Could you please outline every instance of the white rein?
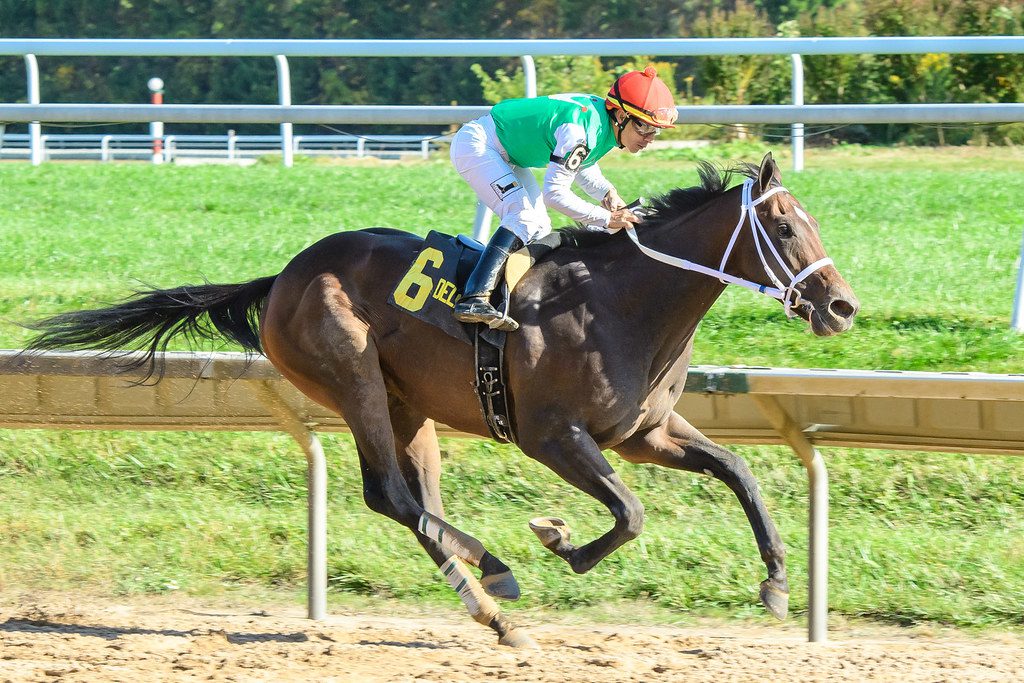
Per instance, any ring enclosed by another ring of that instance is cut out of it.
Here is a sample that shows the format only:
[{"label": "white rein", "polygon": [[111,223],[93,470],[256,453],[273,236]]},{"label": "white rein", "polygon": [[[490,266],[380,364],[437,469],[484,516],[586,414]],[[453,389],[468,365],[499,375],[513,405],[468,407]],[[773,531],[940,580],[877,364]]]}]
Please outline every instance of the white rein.
[{"label": "white rein", "polygon": [[[780,256],[757,215],[755,208],[769,197],[780,192],[789,192],[783,186],[776,186],[763,193],[754,201],[751,197],[754,181],[746,178],[742,187],[742,200],[740,217],[723,256],[718,270],[662,253],[640,244],[634,226],[625,227],[630,238],[645,255],[660,262],[685,270],[693,271],[717,278],[723,283],[739,285],[783,301],[787,318],[797,315],[790,309],[799,303],[800,295],[795,286],[822,267],[833,264],[833,259],[826,257],[816,261],[794,275]],[[724,269],[745,222],[749,222],[757,251],[765,271],[775,287],[770,287],[728,274]],[[769,265],[761,243],[766,243],[777,264],[790,280],[789,285],[785,286]]]}]

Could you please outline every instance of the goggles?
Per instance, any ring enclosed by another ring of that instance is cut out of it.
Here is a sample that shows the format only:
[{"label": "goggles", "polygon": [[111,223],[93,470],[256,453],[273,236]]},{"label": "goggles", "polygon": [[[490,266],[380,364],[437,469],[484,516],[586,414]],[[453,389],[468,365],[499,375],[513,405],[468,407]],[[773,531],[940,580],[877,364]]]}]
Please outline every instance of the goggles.
[{"label": "goggles", "polygon": [[638,134],[644,137],[655,136],[659,135],[662,129],[645,122],[635,117],[631,116],[629,117]]},{"label": "goggles", "polygon": [[667,107],[657,109],[651,112],[646,112],[655,123],[664,126],[672,126],[676,121],[678,117],[678,110],[674,107]]}]

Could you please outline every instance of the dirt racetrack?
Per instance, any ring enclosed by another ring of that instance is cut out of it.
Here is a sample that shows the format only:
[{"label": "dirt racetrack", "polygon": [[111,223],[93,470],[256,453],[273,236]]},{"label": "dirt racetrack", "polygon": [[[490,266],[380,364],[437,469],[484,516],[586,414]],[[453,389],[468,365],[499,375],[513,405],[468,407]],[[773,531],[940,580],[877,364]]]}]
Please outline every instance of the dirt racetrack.
[{"label": "dirt racetrack", "polygon": [[890,628],[846,628],[832,631],[830,643],[809,645],[799,625],[774,628],[711,625],[699,628],[623,625],[583,625],[519,618],[542,649],[526,651],[498,647],[492,634],[455,611],[402,617],[348,613],[332,616],[323,622],[308,621],[297,608],[258,612],[167,600],[119,602],[57,595],[6,600],[0,611],[0,681],[114,681],[152,683],[167,681],[531,681],[558,683],[569,681],[685,681],[689,682],[780,681],[1024,681],[1024,637],[1007,634],[978,639],[960,634],[927,634]]}]

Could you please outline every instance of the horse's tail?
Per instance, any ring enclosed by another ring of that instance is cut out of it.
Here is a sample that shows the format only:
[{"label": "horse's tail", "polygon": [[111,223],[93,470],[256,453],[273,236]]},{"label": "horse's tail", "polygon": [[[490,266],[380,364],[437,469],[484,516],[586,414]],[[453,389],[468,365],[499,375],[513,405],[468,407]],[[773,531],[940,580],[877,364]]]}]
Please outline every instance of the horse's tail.
[{"label": "horse's tail", "polygon": [[[130,370],[149,364],[148,378],[157,370],[156,353],[165,351],[171,338],[184,335],[193,340],[226,338],[240,345],[248,352],[262,352],[258,326],[261,307],[276,279],[275,275],[240,284],[187,285],[175,288],[140,291],[122,303],[110,307],[64,313],[26,326],[40,334],[29,341],[27,351],[70,350],[112,350],[117,355],[123,355],[123,365]],[[121,354],[125,351],[142,350],[144,354]]]}]

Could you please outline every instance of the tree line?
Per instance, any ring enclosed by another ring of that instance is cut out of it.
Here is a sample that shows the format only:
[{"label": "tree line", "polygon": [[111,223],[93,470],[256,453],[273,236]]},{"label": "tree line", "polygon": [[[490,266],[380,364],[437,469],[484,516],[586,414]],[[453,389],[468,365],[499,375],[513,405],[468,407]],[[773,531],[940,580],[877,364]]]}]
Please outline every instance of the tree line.
[{"label": "tree line", "polygon": [[[597,38],[997,35],[1024,35],[1024,7],[1012,0],[644,0],[495,0],[486,4],[475,0],[250,0],[0,0],[0,38],[113,38],[432,39]],[[1024,55],[925,55],[846,55],[805,57],[805,102],[810,103],[1024,102]],[[484,104],[523,94],[519,59],[423,58],[290,58],[294,104]],[[164,78],[167,103],[276,103],[277,83],[274,61],[266,58],[40,57],[43,102],[146,102],[150,96],[145,83],[153,76]],[[641,55],[631,58],[537,58],[538,90],[542,93],[573,91],[604,92],[615,75],[652,61],[676,92],[680,104],[775,104],[789,102],[790,64],[786,56],[671,57]],[[1024,142],[1021,126],[922,127],[924,126],[849,126],[812,136],[809,140],[919,143]],[[0,57],[0,101],[25,102],[25,65],[19,57]],[[736,133],[732,128],[694,127],[676,134],[727,137]],[[223,132],[225,126],[178,125],[167,132]],[[389,127],[386,132],[425,132],[422,127]],[[239,125],[238,132],[267,132],[267,127]],[[350,132],[383,132],[362,125]]]}]

